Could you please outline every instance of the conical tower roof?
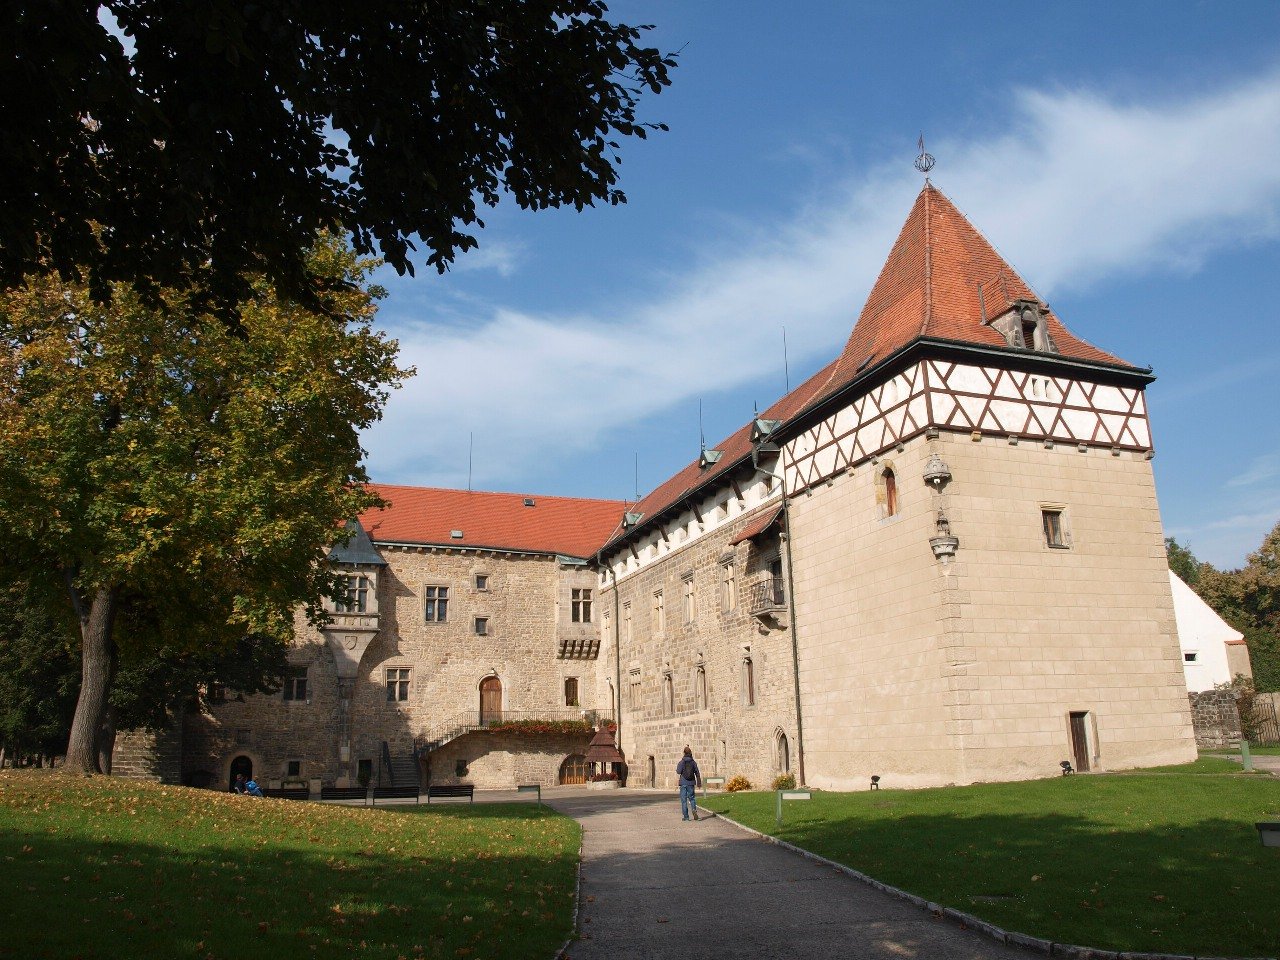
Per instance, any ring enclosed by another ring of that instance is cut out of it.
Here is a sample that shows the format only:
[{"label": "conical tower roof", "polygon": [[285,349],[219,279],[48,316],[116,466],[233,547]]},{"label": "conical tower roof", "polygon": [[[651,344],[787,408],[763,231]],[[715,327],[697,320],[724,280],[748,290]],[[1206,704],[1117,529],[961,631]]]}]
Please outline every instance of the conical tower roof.
[{"label": "conical tower roof", "polygon": [[383,566],[387,563],[375,549],[368,534],[359,520],[347,523],[347,530],[352,535],[346,544],[333,546],[328,555],[329,562],[336,563],[369,566]]},{"label": "conical tower roof", "polygon": [[[831,393],[868,368],[921,336],[1005,349],[1011,349],[1003,336],[986,322],[1005,312],[1016,299],[1040,300],[1031,288],[942,192],[927,182],[918,196],[864,306],[823,393]],[[1124,366],[1129,364],[1077,337],[1050,311],[1047,317],[1048,333],[1059,355],[1073,359]]]}]

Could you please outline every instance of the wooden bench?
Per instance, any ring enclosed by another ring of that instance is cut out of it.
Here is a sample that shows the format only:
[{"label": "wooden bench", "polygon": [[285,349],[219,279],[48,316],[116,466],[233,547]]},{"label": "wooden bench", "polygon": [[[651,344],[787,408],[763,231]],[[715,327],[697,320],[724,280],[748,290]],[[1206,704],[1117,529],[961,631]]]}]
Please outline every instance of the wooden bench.
[{"label": "wooden bench", "polygon": [[427,800],[430,805],[432,798],[449,798],[454,799],[467,798],[469,802],[474,802],[474,785],[468,784],[459,784],[457,785],[431,785],[427,787]]},{"label": "wooden bench", "polygon": [[419,802],[420,792],[418,785],[404,785],[402,786],[383,786],[375,787],[372,796],[375,807],[378,799],[414,799],[415,803]]},{"label": "wooden bench", "polygon": [[540,784],[524,784],[517,786],[517,792],[522,794],[525,793],[536,793],[537,804],[541,805],[541,788]]},{"label": "wooden bench", "polygon": [[262,791],[265,797],[292,800],[308,800],[310,797],[309,787],[292,787],[264,788]]},{"label": "wooden bench", "polygon": [[347,787],[325,786],[321,788],[321,800],[356,800],[367,801],[368,788],[364,787]]}]

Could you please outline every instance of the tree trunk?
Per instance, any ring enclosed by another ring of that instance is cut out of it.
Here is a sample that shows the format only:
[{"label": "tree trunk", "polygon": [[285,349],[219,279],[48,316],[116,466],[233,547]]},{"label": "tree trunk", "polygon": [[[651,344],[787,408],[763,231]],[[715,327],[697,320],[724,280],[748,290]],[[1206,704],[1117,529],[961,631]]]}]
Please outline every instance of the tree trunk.
[{"label": "tree trunk", "polygon": [[65,765],[68,772],[89,774],[100,772],[97,744],[108,700],[114,663],[113,623],[117,604],[117,589],[99,586],[93,597],[92,604],[81,616],[82,651],[82,683],[70,732]]},{"label": "tree trunk", "polygon": [[104,713],[102,725],[99,731],[97,750],[100,773],[111,776],[113,751],[116,737],[115,715],[116,711],[114,706],[108,702]]}]

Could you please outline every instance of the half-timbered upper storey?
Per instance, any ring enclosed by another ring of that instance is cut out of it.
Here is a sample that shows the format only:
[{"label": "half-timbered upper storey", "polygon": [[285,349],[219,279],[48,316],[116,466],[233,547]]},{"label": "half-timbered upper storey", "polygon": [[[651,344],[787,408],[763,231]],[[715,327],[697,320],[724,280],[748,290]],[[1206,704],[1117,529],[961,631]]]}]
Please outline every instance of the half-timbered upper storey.
[{"label": "half-timbered upper storey", "polygon": [[690,540],[782,495],[801,491],[930,430],[1000,435],[1013,442],[1036,441],[1149,454],[1152,442],[1142,390],[1154,377],[1077,337],[940,191],[927,182],[916,200],[839,358],[636,504],[602,551],[618,577],[625,576]]}]

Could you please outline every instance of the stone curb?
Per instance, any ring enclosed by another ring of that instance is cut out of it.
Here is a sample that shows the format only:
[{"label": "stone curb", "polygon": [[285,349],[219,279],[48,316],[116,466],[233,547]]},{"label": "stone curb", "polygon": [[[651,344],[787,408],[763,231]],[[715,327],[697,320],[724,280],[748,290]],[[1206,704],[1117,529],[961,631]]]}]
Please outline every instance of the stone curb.
[{"label": "stone curb", "polygon": [[944,907],[877,880],[854,869],[752,828],[713,810],[706,813],[756,837],[795,853],[806,859],[830,868],[875,889],[927,911],[936,918],[949,920],[963,928],[969,928],[995,941],[1046,955],[1074,960],[1276,960],[1276,958],[1229,958],[1135,952],[1120,952],[1054,942],[1020,933],[1008,931],[964,912],[948,907]]},{"label": "stone curb", "polygon": [[580,843],[579,855],[577,863],[573,901],[573,912],[570,936],[563,942],[554,955],[552,960],[564,960],[571,945],[577,941],[579,932],[579,923],[581,895],[582,847]]}]

